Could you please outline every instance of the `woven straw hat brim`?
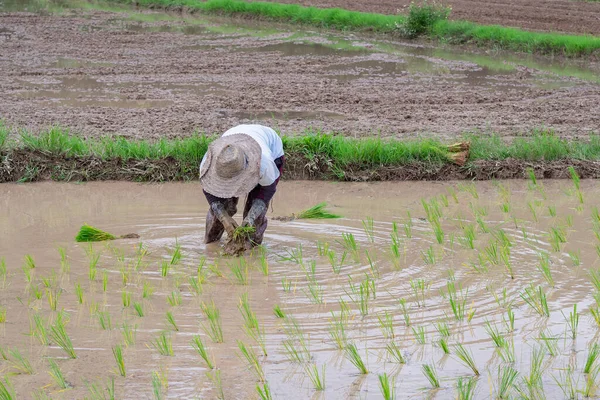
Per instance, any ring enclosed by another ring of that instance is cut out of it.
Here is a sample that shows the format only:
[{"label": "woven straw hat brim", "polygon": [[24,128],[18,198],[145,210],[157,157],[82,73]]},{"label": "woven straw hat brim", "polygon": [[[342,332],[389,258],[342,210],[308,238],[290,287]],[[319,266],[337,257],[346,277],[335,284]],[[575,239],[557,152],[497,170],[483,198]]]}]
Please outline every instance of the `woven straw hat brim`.
[{"label": "woven straw hat brim", "polygon": [[[234,134],[228,136],[222,137],[216,140],[209,145],[205,162],[200,171],[200,180],[204,190],[214,196],[222,198],[240,197],[246,195],[258,184],[260,178],[261,146],[251,137],[244,134]],[[230,179],[223,178],[217,174],[216,165],[216,159],[221,150],[227,146],[232,144],[238,146],[245,155],[247,159],[247,164],[245,169],[241,171],[238,175]]]}]

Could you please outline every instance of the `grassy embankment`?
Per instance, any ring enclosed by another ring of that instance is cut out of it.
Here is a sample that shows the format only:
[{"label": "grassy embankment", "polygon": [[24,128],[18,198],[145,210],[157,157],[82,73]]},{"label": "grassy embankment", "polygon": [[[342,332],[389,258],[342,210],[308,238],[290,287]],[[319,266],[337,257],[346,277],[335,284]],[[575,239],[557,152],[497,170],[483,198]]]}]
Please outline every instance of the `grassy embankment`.
[{"label": "grassy embankment", "polygon": [[[470,156],[466,165],[461,167],[452,163],[445,143],[432,139],[417,139],[408,141],[374,138],[357,139],[320,133],[309,133],[299,136],[283,136],[286,161],[284,178],[293,179],[369,180],[458,179],[525,178],[527,168],[533,168],[540,177],[569,177],[567,167],[572,164],[582,177],[600,178],[600,137],[592,136],[589,141],[577,141],[561,139],[549,132],[539,131],[528,137],[518,138],[508,143],[495,136],[466,136],[471,143]],[[59,128],[52,128],[38,135],[23,132],[17,137],[10,135],[8,127],[0,125],[0,182],[32,181],[48,179],[63,181],[79,180],[83,181],[116,179],[140,181],[172,181],[197,179],[199,164],[209,144],[216,136],[198,135],[188,138],[153,141],[137,141],[120,138],[84,139]]]},{"label": "grassy embankment", "polygon": [[[207,13],[261,17],[276,20],[339,29],[367,30],[413,37],[422,35],[452,43],[473,43],[479,45],[532,53],[557,54],[574,57],[597,54],[600,48],[600,37],[590,36],[535,32],[495,25],[482,25],[465,21],[451,21],[447,20],[450,10],[428,4],[411,6],[407,15],[388,15],[351,11],[340,9],[325,9],[267,2],[249,2],[238,0],[209,0],[204,2],[196,0],[134,0],[139,6],[154,7],[182,7]],[[120,4],[133,4],[133,0],[109,0]]]}]

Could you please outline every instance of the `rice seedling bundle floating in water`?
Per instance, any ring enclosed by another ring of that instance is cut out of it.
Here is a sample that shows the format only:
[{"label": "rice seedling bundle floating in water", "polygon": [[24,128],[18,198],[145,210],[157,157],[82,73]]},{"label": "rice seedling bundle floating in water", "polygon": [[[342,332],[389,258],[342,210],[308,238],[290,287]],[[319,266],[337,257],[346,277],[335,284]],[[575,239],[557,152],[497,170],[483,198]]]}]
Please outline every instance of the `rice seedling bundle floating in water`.
[{"label": "rice seedling bundle floating in water", "polygon": [[308,209],[303,211],[294,217],[300,219],[332,219],[341,218],[341,216],[330,212],[324,209],[327,205],[327,202],[322,202]]},{"label": "rice seedling bundle floating in water", "polygon": [[95,242],[100,241],[113,240],[121,238],[139,238],[139,235],[133,233],[119,236],[118,237],[106,232],[91,226],[87,224],[84,224],[75,238],[76,242]]}]

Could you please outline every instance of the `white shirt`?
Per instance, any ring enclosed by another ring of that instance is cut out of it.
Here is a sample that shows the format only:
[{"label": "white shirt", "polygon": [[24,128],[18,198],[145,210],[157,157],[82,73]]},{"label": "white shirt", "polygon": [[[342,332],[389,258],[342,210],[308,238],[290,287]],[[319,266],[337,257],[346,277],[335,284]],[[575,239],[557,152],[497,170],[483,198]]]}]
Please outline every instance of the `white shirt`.
[{"label": "white shirt", "polygon": [[[262,150],[260,172],[259,185],[264,186],[272,185],[279,176],[279,171],[274,162],[274,160],[284,155],[282,140],[273,129],[265,126],[254,124],[246,124],[236,126],[226,131],[222,136],[227,136],[235,134],[245,134],[253,138],[260,146]],[[201,169],[207,155],[205,155],[202,160],[200,167]]]}]

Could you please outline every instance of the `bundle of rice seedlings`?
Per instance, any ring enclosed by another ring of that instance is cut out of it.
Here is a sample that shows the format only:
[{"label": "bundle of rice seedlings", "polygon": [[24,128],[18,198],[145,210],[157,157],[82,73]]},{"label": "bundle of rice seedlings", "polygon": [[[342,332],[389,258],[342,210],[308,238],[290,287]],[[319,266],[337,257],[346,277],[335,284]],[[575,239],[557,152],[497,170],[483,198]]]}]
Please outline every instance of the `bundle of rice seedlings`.
[{"label": "bundle of rice seedlings", "polygon": [[256,231],[255,227],[251,226],[238,226],[234,231],[232,237],[234,241],[242,241],[250,238],[252,234]]},{"label": "bundle of rice seedlings", "polygon": [[87,224],[84,224],[75,238],[76,242],[95,242],[100,241],[113,240],[121,238],[139,238],[139,235],[135,234],[128,234],[119,236],[115,236],[109,233],[98,229]]},{"label": "bundle of rice seedlings", "polygon": [[341,216],[336,214],[331,213],[324,208],[327,206],[327,202],[322,202],[296,215],[295,214],[295,218],[300,219],[330,219],[341,218]]}]

